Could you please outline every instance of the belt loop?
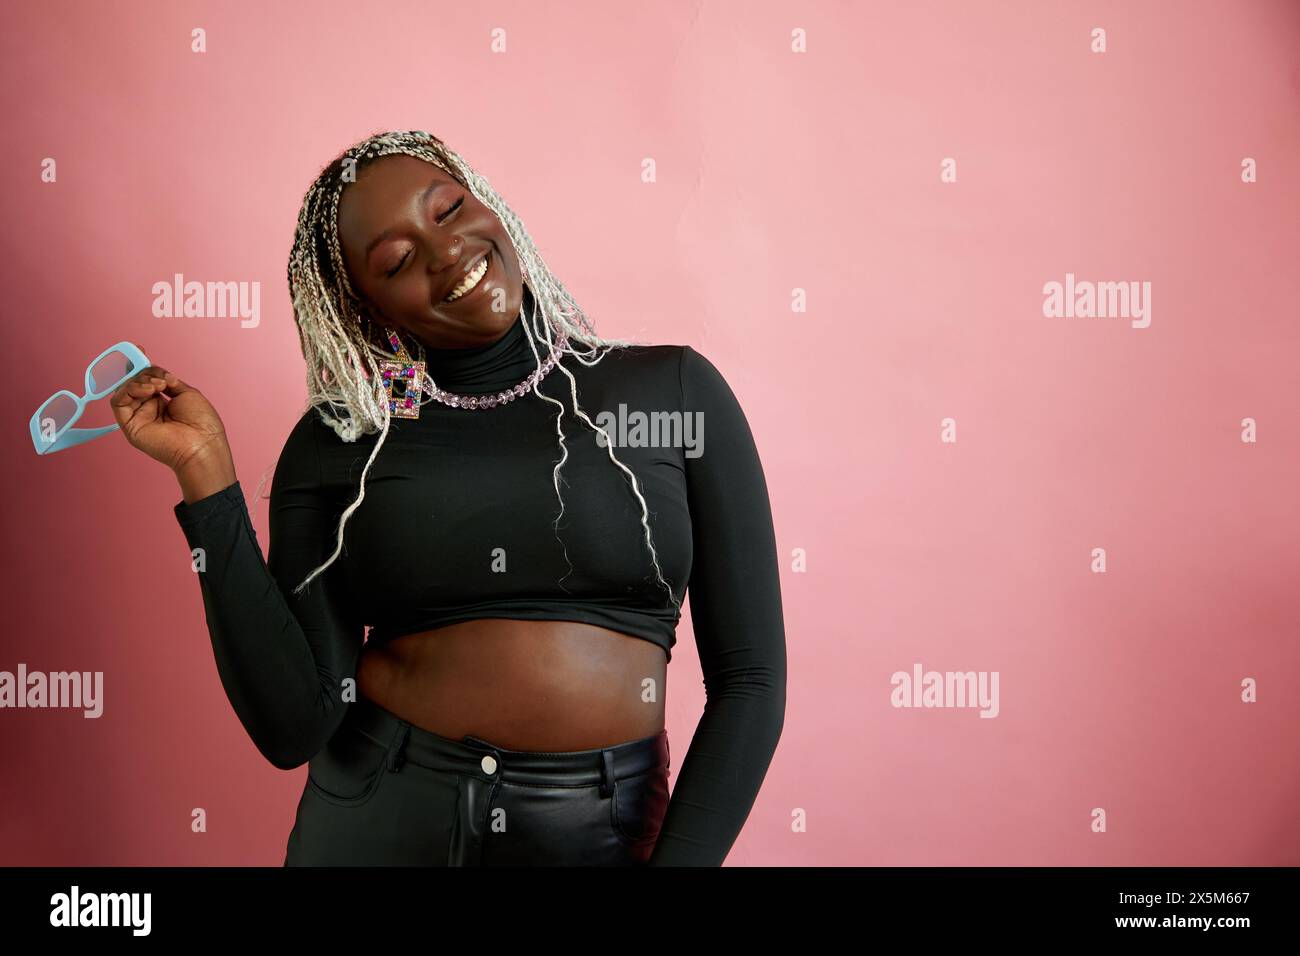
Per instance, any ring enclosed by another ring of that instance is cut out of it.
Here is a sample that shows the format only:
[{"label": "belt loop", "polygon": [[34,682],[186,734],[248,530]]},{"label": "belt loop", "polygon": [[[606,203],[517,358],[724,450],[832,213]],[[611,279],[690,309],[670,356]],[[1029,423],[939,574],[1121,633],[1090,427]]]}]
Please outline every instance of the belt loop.
[{"label": "belt loop", "polygon": [[613,791],[614,778],[613,757],[612,751],[608,749],[601,750],[602,768],[602,781],[600,791],[602,797],[609,797]]},{"label": "belt loop", "polygon": [[410,735],[410,724],[403,722],[399,734],[395,735],[396,744],[391,750],[387,768],[392,772],[398,772],[405,761],[404,750]]}]

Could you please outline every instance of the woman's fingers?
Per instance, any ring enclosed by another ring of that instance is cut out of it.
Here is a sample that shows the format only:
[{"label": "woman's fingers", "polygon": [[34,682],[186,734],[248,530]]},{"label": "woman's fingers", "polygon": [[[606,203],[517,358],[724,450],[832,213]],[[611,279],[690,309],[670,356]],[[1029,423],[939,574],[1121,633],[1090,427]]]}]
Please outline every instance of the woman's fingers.
[{"label": "woman's fingers", "polygon": [[[138,376],[123,384],[111,399],[114,415],[119,425],[123,425],[132,420],[148,400],[158,397],[160,386],[153,381],[140,381]],[[145,416],[150,420],[157,416],[149,415]]]},{"label": "woman's fingers", "polygon": [[138,375],[121,385],[110,398],[110,406],[119,425],[125,424],[139,406],[144,396],[137,396],[132,390],[137,387]]},{"label": "woman's fingers", "polygon": [[171,373],[166,373],[164,377],[165,392],[168,396],[173,398],[187,391],[192,390],[190,386]]},{"label": "woman's fingers", "polygon": [[150,367],[143,370],[125,381],[117,390],[114,394],[112,401],[115,405],[119,398],[129,393],[132,387],[149,382],[158,380],[159,376],[155,372],[155,367]]},{"label": "woman's fingers", "polygon": [[116,419],[121,426],[134,420],[137,425],[152,422],[158,419],[161,408],[149,400],[166,395],[169,400],[192,388],[162,366],[151,365],[143,369],[127,380],[115,391],[110,401]]},{"label": "woman's fingers", "polygon": [[150,382],[156,385],[158,391],[166,394],[170,397],[174,397],[191,388],[168,370],[160,366],[149,366],[141,371],[129,381]]}]

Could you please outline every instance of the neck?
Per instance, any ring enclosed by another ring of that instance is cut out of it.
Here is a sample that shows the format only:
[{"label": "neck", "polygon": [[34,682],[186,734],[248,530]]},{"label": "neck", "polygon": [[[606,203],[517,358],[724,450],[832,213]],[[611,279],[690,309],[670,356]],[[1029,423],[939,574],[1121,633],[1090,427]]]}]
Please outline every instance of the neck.
[{"label": "neck", "polygon": [[[538,367],[524,325],[532,315],[536,305],[526,283],[523,288],[523,307],[514,322],[500,338],[486,345],[446,349],[424,348],[428,372],[436,386],[449,391],[468,394],[480,394],[514,386]],[[548,354],[545,345],[538,342],[538,351],[543,362]]]}]

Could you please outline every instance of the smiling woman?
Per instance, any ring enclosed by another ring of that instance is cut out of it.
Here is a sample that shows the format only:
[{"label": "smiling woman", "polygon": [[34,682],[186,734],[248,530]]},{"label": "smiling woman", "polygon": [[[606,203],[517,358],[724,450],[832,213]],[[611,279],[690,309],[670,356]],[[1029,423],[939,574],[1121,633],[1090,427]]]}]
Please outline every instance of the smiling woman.
[{"label": "smiling woman", "polygon": [[[377,162],[359,172],[358,181],[339,198],[338,227],[344,265],[358,292],[387,324],[396,322],[431,348],[469,348],[498,339],[518,315],[522,304],[523,281],[517,256],[504,257],[500,250],[511,245],[501,221],[451,174],[414,157],[399,153]],[[430,242],[437,235],[452,237],[436,245]]]},{"label": "smiling woman", "polygon": [[[352,147],[323,170],[304,198],[288,275],[307,371],[310,406],[291,431],[277,463],[271,497],[270,552],[263,562],[219,417],[201,393],[155,365],[127,384],[114,404],[128,441],[175,468],[184,497],[174,510],[189,544],[210,556],[199,584],[217,665],[231,703],[257,747],[278,768],[310,764],[285,864],[720,865],[748,817],[781,734],[785,706],[786,652],[775,538],[762,466],[744,413],[718,368],[689,346],[639,344],[602,338],[542,260],[521,222],[484,180],[435,137],[419,131],[380,134]],[[664,717],[666,676],[687,587],[708,700],[669,796],[670,756]],[[615,408],[709,420],[708,448],[615,443],[594,420]],[[395,346],[417,394],[451,395],[410,418],[394,416],[386,383]]]}]

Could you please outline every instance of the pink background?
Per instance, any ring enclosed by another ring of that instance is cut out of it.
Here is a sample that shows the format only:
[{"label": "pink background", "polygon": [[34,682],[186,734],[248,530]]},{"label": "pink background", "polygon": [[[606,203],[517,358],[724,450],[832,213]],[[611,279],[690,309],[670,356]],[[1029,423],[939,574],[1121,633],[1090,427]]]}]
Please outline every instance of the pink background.
[{"label": "pink background", "polygon": [[[170,510],[180,497],[174,476],[115,437],[44,459],[32,454],[27,417],[54,388],[79,384],[86,360],[124,337],[204,390],[222,412],[250,496],[303,406],[303,366],[284,282],[301,195],[319,168],[345,146],[380,129],[424,128],[447,140],[496,185],[604,335],[693,345],[722,368],[746,408],[766,464],[781,554],[791,677],[786,728],[767,781],[728,865],[1300,864],[1299,650],[1300,478],[1296,264],[1300,249],[1300,5],[1293,3],[698,3],[533,5],[169,3],[8,6],[0,41],[6,167],[3,264],[12,410],[2,439],[5,611],[0,669],[105,671],[106,715],[89,721],[75,711],[0,710],[0,864],[279,864],[306,772],[270,768],[246,737],[220,687],[185,542]],[[892,708],[890,674],[924,668],[1000,672],[1000,715]],[[260,281],[262,320],[153,318],[151,285],[179,272],[199,281]],[[1152,323],[1042,316],[1043,284],[1078,278],[1152,282]],[[684,753],[704,699],[690,628],[683,621],[666,697],[675,756]],[[208,833],[190,833],[190,808],[207,808]],[[190,53],[192,27],[207,29],[208,53]],[[1242,678],[1258,680],[1259,703],[1240,702]],[[1094,26],[1107,29],[1108,53],[1089,52]],[[58,160],[58,184],[39,181],[44,157]],[[1108,573],[1090,572],[1092,548],[1107,549]],[[493,27],[506,29],[508,53],[489,52]],[[1258,444],[1239,440],[1244,417],[1258,421]],[[1258,161],[1258,183],[1241,182],[1242,157]],[[789,51],[794,27],[807,30],[808,53]],[[1092,808],[1107,810],[1108,832],[1090,832]],[[958,182],[939,181],[943,158],[957,160]],[[639,181],[645,156],[657,160],[658,182]],[[791,311],[794,288],[807,290],[808,312]],[[807,572],[791,570],[793,549],[807,549]],[[252,509],[265,548],[266,503]],[[795,809],[807,812],[807,832],[791,832]],[[939,440],[950,416],[959,441]]]}]

